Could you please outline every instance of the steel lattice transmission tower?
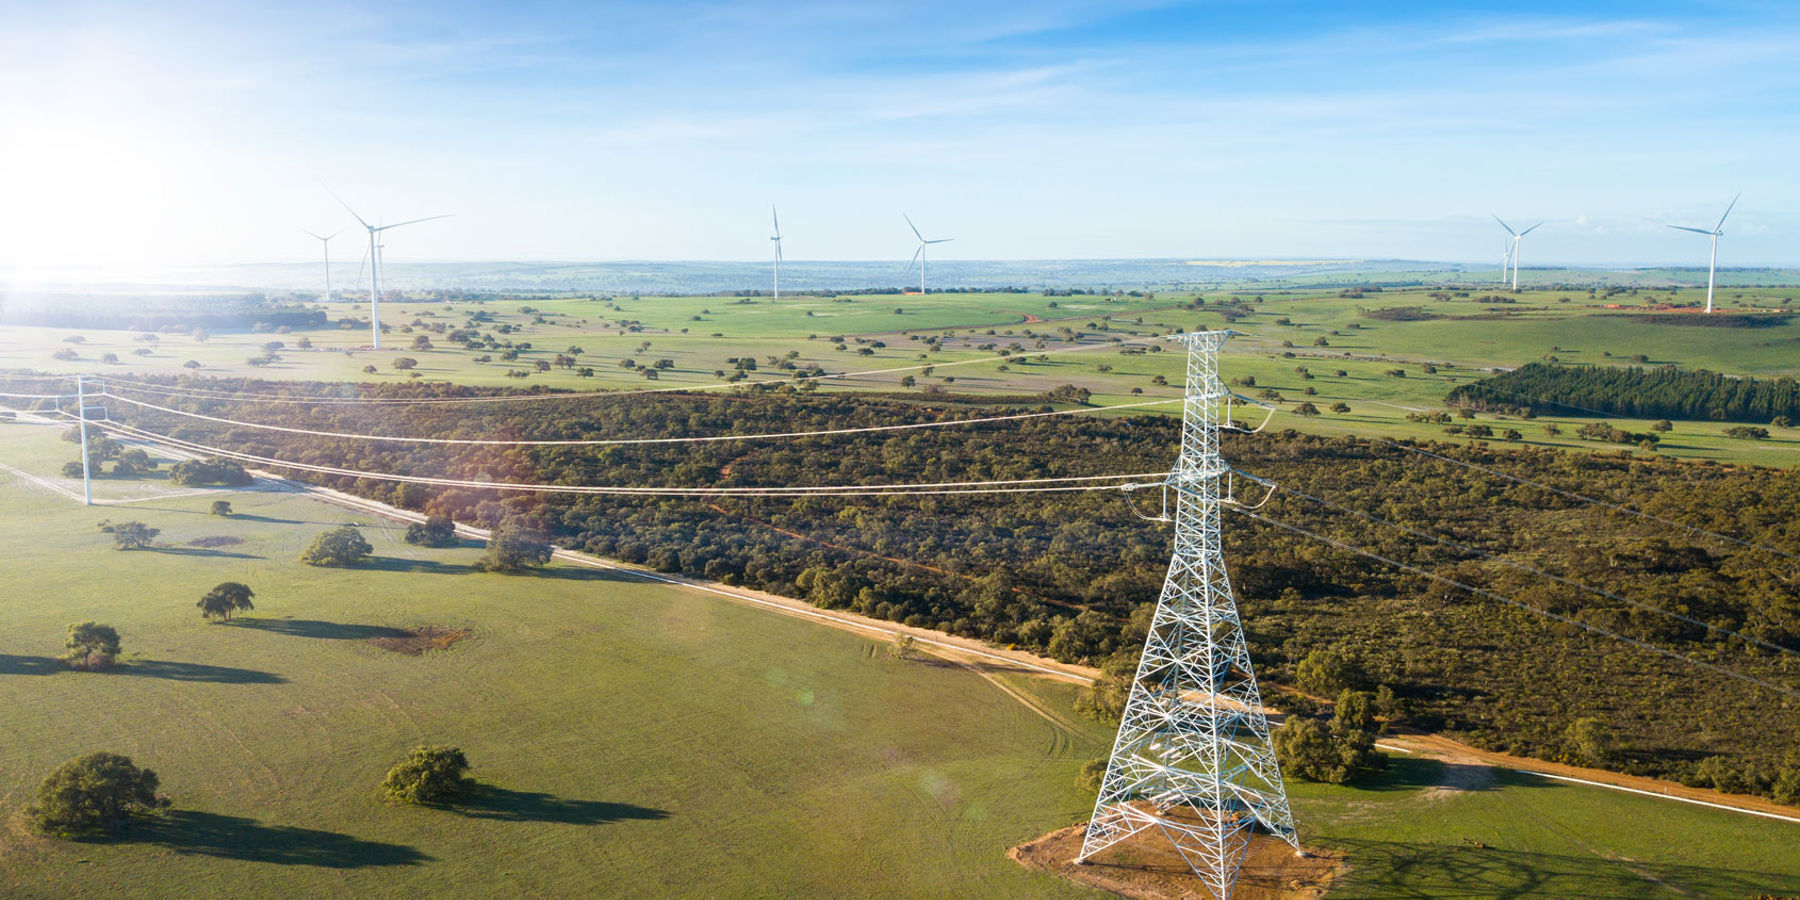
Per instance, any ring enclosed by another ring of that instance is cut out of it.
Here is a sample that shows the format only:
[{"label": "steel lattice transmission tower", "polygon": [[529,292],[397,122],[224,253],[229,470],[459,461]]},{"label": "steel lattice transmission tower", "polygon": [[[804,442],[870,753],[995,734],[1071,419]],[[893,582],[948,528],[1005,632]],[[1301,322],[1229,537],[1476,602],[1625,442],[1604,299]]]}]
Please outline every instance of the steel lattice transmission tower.
[{"label": "steel lattice transmission tower", "polygon": [[1115,843],[1152,827],[1168,839],[1217,900],[1228,898],[1256,827],[1299,847],[1221,548],[1221,506],[1229,502],[1230,469],[1219,452],[1220,421],[1229,415],[1230,392],[1217,375],[1217,355],[1231,332],[1207,331],[1176,336],[1188,349],[1182,441],[1179,458],[1165,485],[1176,493],[1173,556],[1078,861],[1083,862]]}]

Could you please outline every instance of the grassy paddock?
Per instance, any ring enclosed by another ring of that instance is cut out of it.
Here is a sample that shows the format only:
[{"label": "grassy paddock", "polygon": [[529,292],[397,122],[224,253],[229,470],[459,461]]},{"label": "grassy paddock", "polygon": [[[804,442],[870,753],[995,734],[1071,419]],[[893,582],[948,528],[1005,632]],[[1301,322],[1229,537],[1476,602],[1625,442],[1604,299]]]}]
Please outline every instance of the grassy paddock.
[{"label": "grassy paddock", "polygon": [[[1105,728],[1053,726],[964,668],[889,658],[878,644],[846,633],[670,588],[558,565],[532,577],[471,573],[477,547],[425,551],[402,544],[398,527],[294,494],[231,492],[236,517],[207,516],[211,496],[184,496],[90,509],[7,478],[0,482],[0,540],[8,549],[7,625],[0,639],[0,895],[11,897],[370,896],[1098,896],[1008,862],[1003,848],[1085,817],[1091,799],[1072,786],[1077,768],[1108,746]],[[1354,788],[1293,785],[1296,814],[1308,841],[1348,850],[1354,869],[1333,896],[1735,897],[1800,891],[1799,826],[1506,774],[1492,782],[1427,761],[1400,759],[1382,779]],[[119,841],[63,843],[27,834],[19,815],[37,781],[62,760],[100,748],[125,753],[160,773],[177,811]],[[420,742],[458,743],[468,751],[483,789],[453,811],[392,807],[374,789],[386,767]],[[66,625],[92,617],[121,629],[130,665],[113,674],[65,672],[55,661]],[[307,568],[294,558],[319,530],[362,521],[379,559],[355,571]],[[447,651],[412,658],[378,649],[367,640],[421,624],[468,628],[472,637]],[[257,590],[257,609],[232,625],[203,623],[193,601],[220,580],[242,580]],[[42,474],[57,462],[49,429],[0,428],[0,461]],[[162,530],[163,549],[121,552],[91,526],[102,518],[139,518]],[[1000,674],[1056,709],[1069,709],[1070,687]],[[206,537],[235,537],[239,544],[193,547]]]}]

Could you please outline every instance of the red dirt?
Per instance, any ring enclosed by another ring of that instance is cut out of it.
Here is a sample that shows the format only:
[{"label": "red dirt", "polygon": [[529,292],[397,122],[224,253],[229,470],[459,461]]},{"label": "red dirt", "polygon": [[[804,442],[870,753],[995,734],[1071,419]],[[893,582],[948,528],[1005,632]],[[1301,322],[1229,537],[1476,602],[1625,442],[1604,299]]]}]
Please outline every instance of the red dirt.
[{"label": "red dirt", "polygon": [[405,630],[405,636],[371,638],[369,642],[382,649],[411,656],[421,655],[427,651],[437,651],[447,649],[470,635],[470,630],[466,628],[448,628],[437,626],[422,626]]},{"label": "red dirt", "polygon": [[[1081,847],[1085,825],[1073,825],[1008,850],[1008,856],[1028,868],[1137,900],[1210,900],[1210,894],[1168,842],[1159,835],[1141,833],[1096,855],[1087,866],[1072,862]],[[1233,892],[1235,900],[1312,900],[1319,897],[1348,869],[1342,853],[1309,850],[1306,857],[1297,856],[1290,845],[1266,835],[1254,836]]]}]

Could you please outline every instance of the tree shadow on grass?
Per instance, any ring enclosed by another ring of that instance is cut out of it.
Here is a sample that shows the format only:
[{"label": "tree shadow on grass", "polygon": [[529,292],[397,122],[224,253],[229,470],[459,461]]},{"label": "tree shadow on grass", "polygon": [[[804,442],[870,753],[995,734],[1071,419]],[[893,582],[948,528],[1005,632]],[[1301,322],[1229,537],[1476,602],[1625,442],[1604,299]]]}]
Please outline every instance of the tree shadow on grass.
[{"label": "tree shadow on grass", "polygon": [[7,654],[0,654],[0,675],[48,675],[69,670],[62,660],[50,657],[36,656],[23,656]]},{"label": "tree shadow on grass", "polygon": [[251,862],[339,869],[419,865],[433,858],[410,846],[365,840],[339,833],[288,826],[266,826],[250,818],[186,810],[173,810],[140,821],[129,831],[117,838],[117,842],[151,844],[182,854],[202,855]]},{"label": "tree shadow on grass", "polygon": [[266,558],[258,555],[204,548],[167,546],[154,546],[146,549],[162,554],[186,556],[260,560]]},{"label": "tree shadow on grass", "polygon": [[[120,662],[112,667],[85,674],[91,677],[120,676],[143,677],[193,682],[239,684],[283,684],[288,680],[277,674],[250,669],[160,660],[131,660]],[[49,675],[73,671],[61,658],[0,654],[0,675]]]},{"label": "tree shadow on grass", "polygon": [[467,574],[478,570],[466,564],[447,563],[435,560],[397,558],[393,557],[371,557],[350,568],[359,570],[382,571],[421,574]]},{"label": "tree shadow on grass", "polygon": [[[1443,786],[1459,791],[1485,791],[1494,789],[1494,773],[1489,767],[1388,753],[1386,767],[1353,780],[1344,786],[1362,791],[1381,792],[1413,790]],[[1541,780],[1522,784],[1527,787],[1545,784]]]},{"label": "tree shadow on grass", "polygon": [[1332,839],[1323,843],[1346,851],[1352,874],[1332,889],[1333,898],[1397,898],[1441,896],[1446,892],[1469,898],[1585,897],[1636,897],[1683,894],[1717,897],[1750,897],[1800,892],[1800,876],[1660,862],[1526,852],[1487,846],[1479,841],[1447,834],[1442,843],[1427,843]]},{"label": "tree shadow on grass", "polygon": [[518,822],[535,822],[580,825],[597,825],[629,820],[658,820],[668,818],[671,814],[664,810],[617,802],[564,799],[545,793],[518,791],[477,783],[465,798],[448,808],[461,815],[471,818]]},{"label": "tree shadow on grass", "polygon": [[133,660],[108,670],[104,674],[157,678],[179,681],[234,684],[275,684],[284,683],[288,680],[277,674],[257,670],[195,663],[155,660]]},{"label": "tree shadow on grass", "polygon": [[233,619],[228,623],[233,627],[252,629],[294,637],[336,640],[365,640],[379,638],[399,638],[410,637],[411,633],[401,629],[382,626],[332,622],[320,620],[298,619]]}]

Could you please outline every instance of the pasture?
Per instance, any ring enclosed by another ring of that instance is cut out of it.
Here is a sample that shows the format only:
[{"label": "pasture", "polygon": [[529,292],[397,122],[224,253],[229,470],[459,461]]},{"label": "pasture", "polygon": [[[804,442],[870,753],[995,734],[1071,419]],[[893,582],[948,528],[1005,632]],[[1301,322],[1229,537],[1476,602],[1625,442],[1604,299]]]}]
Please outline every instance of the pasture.
[{"label": "pasture", "polygon": [[[1617,294],[1548,288],[1507,295],[1420,288],[1361,293],[1350,291],[1211,291],[1197,308],[1192,293],[1056,297],[1019,293],[789,297],[631,297],[387,303],[382,316],[392,328],[381,351],[368,350],[366,330],[331,327],[285,333],[225,332],[198,341],[188,334],[166,334],[151,342],[132,332],[18,327],[0,328],[0,367],[59,372],[114,372],[119,391],[138,374],[193,374],[383,384],[438,381],[469,385],[600,390],[718,388],[745,356],[761,362],[746,380],[793,384],[800,381],[769,363],[770,357],[837,376],[818,381],[819,389],[1029,395],[1070,383],[1088,390],[1095,405],[1178,400],[1183,369],[1180,355],[1111,344],[1185,329],[1231,327],[1244,334],[1227,346],[1224,377],[1255,380],[1239,392],[1278,405],[1277,428],[1453,441],[1440,424],[1407,420],[1408,415],[1443,409],[1444,393],[1493,369],[1547,359],[1591,365],[1667,364],[1761,377],[1800,375],[1800,317],[1762,328],[1697,327],[1693,312],[1648,319],[1645,306],[1696,300],[1692,288]],[[1800,459],[1800,429],[1778,428],[1763,442],[1728,437],[1721,422],[1679,421],[1655,454],[1680,459],[1787,466]],[[1574,431],[1601,416],[1512,420],[1483,414],[1497,441],[1513,429],[1520,445],[1609,452],[1638,452],[1637,447],[1580,440]],[[1720,309],[1768,312],[1794,308],[1794,289],[1733,287],[1719,291]],[[445,335],[470,327],[513,345],[515,359],[496,349],[468,350]],[[332,320],[367,314],[360,303],[329,303]],[[250,365],[272,340],[282,343],[271,363]],[[1414,321],[1377,318],[1390,309],[1418,309]],[[1619,428],[1642,433],[1651,421],[1610,418]],[[1171,402],[1132,411],[1168,415],[1179,408]],[[1310,418],[1292,414],[1304,400],[1322,413]],[[1255,312],[1223,314],[1234,297]],[[1254,425],[1263,413],[1243,408],[1237,417]],[[416,361],[409,371],[393,367],[401,357]],[[58,349],[74,352],[72,361],[50,357]],[[432,349],[411,349],[419,337]]]},{"label": "pasture", "polygon": [[[1080,764],[1105,752],[1108,730],[1062,712],[1049,722],[971,670],[926,659],[902,662],[865,638],[674,588],[561,565],[527,576],[471,572],[475,546],[429,551],[404,544],[395,525],[299,495],[269,491],[163,491],[160,479],[106,485],[102,496],[135,502],[89,508],[0,472],[0,540],[8,547],[7,626],[0,634],[0,893],[10,897],[373,896],[888,896],[1077,897],[1095,894],[1012,864],[1004,848],[1084,818],[1092,799],[1073,785]],[[1331,897],[1518,895],[1606,897],[1743,896],[1800,891],[1799,826],[1514,775],[1399,757],[1385,776],[1357,787],[1291,786],[1306,841],[1348,851],[1353,868]],[[58,842],[28,834],[19,814],[40,777],[61,760],[100,748],[127,754],[159,773],[176,809],[117,841]],[[420,742],[458,743],[469,753],[482,789],[454,810],[395,807],[374,790],[388,765]],[[64,672],[55,659],[67,624],[91,618],[118,627],[129,664],[115,673]],[[0,425],[0,461],[48,480],[73,449],[46,426]],[[307,568],[294,559],[316,532],[361,522],[378,558],[356,569]],[[225,579],[251,584],[257,608],[232,624],[203,623],[193,601]],[[422,625],[469,629],[470,637],[447,650],[408,657],[369,641]],[[93,525],[99,518],[140,519],[162,530],[158,549],[119,552]],[[987,673],[1059,712],[1070,709],[1071,687],[1005,673]],[[221,519],[205,512],[214,498],[230,497],[237,515]]]}]

